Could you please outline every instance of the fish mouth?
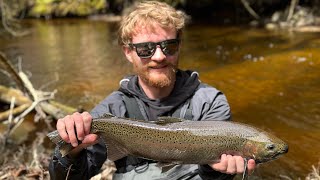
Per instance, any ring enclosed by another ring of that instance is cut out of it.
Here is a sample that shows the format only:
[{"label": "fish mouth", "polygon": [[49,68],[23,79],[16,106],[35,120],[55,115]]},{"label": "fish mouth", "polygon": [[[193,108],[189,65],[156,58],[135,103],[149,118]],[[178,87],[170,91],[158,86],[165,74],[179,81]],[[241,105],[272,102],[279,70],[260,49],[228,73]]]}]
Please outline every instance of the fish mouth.
[{"label": "fish mouth", "polygon": [[258,163],[262,163],[277,159],[278,158],[282,155],[287,153],[288,151],[288,146],[286,146],[282,149],[284,150],[282,150],[277,153],[275,153],[268,157],[263,159],[256,159],[255,161],[258,165]]},{"label": "fish mouth", "polygon": [[288,145],[284,145],[286,146],[283,146],[283,148],[280,152],[276,154],[276,156],[280,156],[279,155],[288,153],[289,148]]}]

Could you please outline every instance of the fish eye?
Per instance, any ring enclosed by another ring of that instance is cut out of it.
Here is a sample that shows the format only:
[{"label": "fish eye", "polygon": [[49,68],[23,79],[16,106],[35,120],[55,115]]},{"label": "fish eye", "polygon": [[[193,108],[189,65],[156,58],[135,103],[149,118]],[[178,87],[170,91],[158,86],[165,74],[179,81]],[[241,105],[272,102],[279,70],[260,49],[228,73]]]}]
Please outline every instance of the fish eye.
[{"label": "fish eye", "polygon": [[274,150],[275,146],[274,144],[267,144],[266,147],[268,150]]}]

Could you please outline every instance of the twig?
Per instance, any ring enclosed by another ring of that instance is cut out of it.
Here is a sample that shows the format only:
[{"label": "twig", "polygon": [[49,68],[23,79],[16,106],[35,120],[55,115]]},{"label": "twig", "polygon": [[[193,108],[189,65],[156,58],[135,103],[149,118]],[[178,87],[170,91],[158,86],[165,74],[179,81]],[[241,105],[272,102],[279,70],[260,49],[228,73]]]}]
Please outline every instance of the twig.
[{"label": "twig", "polygon": [[[23,111],[19,116],[15,117],[12,124],[9,128],[10,130],[9,134],[12,134],[15,130],[16,128],[20,126],[23,121],[23,118],[32,111],[34,110],[37,112],[37,116],[35,117],[35,121],[38,121],[39,117],[46,119],[46,113],[51,115],[54,117],[59,118],[65,116],[64,109],[62,110],[58,106],[58,108],[52,105],[48,102],[43,102],[49,100],[54,99],[54,96],[57,91],[49,92],[37,91],[33,86],[26,74],[22,71],[17,72],[6,58],[5,55],[0,52],[0,65],[3,65],[7,71],[11,76],[16,83],[19,84],[19,89],[21,90],[25,90],[26,93],[27,91],[28,98],[28,102],[23,104],[27,104],[31,106],[28,107],[23,109]],[[19,69],[21,70],[21,60],[20,58],[18,59],[19,63]],[[58,76],[56,74],[56,80],[58,80]],[[0,114],[1,115],[6,115],[4,114]],[[1,91],[1,87],[0,85],[0,89]],[[21,104],[19,107],[20,108]],[[52,113],[49,112],[54,112]]]},{"label": "twig", "polygon": [[0,180],[3,180],[8,178],[9,176],[10,178],[10,174],[4,174],[4,175],[0,177]]},{"label": "twig", "polygon": [[25,104],[30,104],[33,102],[30,99],[23,95],[23,93],[19,90],[14,88],[8,87],[7,87],[0,85],[0,101],[5,103],[10,104],[11,100],[12,97],[14,96],[16,98],[15,103],[16,106],[19,106]]},{"label": "twig", "polygon": [[34,89],[32,84],[26,75],[26,74],[21,71],[18,74],[20,78],[24,84],[25,87],[31,95],[33,97],[29,97],[32,98],[33,101],[37,101],[38,99],[38,97],[35,89]]},{"label": "twig", "polygon": [[14,123],[15,123],[10,132],[11,135],[15,130],[16,128],[20,126],[20,125],[23,121],[23,117],[30,113],[33,109],[35,109],[38,104],[43,101],[45,101],[51,99],[53,95],[50,95],[50,97],[39,97],[39,94],[41,93],[37,93],[37,92],[33,87],[33,86],[26,75],[22,72],[19,72],[19,77],[20,77],[24,84],[24,85],[31,94],[33,98],[34,101],[29,108],[24,111],[24,112],[14,119]]},{"label": "twig", "polygon": [[297,4],[298,4],[298,0],[291,0],[289,12],[287,18],[287,23],[290,19],[291,20],[292,17]]},{"label": "twig", "polygon": [[45,112],[44,112],[40,106],[36,106],[35,109],[37,113],[36,114],[35,119],[34,117],[34,122],[39,122],[40,119],[45,119],[47,116]]},{"label": "twig", "polygon": [[1,69],[0,72],[2,73],[9,78],[10,78],[10,74],[6,71]]},{"label": "twig", "polygon": [[7,58],[5,54],[1,52],[0,53],[0,65],[4,67],[7,73],[11,74],[10,75],[13,79],[19,89],[23,92],[28,94],[29,95],[30,95],[26,88],[25,89],[24,84],[23,82],[19,76],[17,71],[15,70],[13,66]]},{"label": "twig", "polygon": [[320,161],[319,164],[317,168],[313,165],[312,166],[312,172],[308,174],[308,177],[307,175],[306,180],[319,180],[320,178]]},{"label": "twig", "polygon": [[9,124],[13,123],[12,122],[13,112],[15,101],[15,97],[12,97],[10,107],[10,111],[8,119]]},{"label": "twig", "polygon": [[251,15],[256,19],[258,19],[256,20],[260,19],[260,17],[251,7],[249,3],[245,0],[241,0],[242,3],[246,9],[249,13]]},{"label": "twig", "polygon": [[30,167],[42,168],[41,167],[41,163],[39,162],[39,158],[38,153],[39,155],[38,148],[42,143],[43,145],[44,138],[47,137],[43,134],[45,133],[37,133],[38,135],[36,139],[32,144],[32,149],[33,149],[32,153],[33,157],[33,161],[30,163]]},{"label": "twig", "polygon": [[[15,97],[12,97],[10,107],[9,115],[8,119],[9,125],[8,123],[8,128],[5,134],[5,142],[7,142],[7,139],[10,134],[10,130],[13,124],[12,117],[13,119],[13,115],[12,115],[14,107],[15,99]],[[7,143],[3,144],[6,145],[6,144]]]},{"label": "twig", "polygon": [[24,112],[14,119],[14,125],[11,130],[10,133],[10,135],[15,131],[17,127],[19,127],[23,121],[23,117],[24,117],[32,111],[41,101],[45,101],[50,99],[51,98],[47,98],[45,99],[41,99],[33,102],[29,108],[24,111]]},{"label": "twig", "polygon": [[22,72],[22,59],[19,55],[17,59],[18,59],[18,72]]},{"label": "twig", "polygon": [[77,109],[64,105],[54,101],[50,101],[49,103],[40,103],[41,108],[48,114],[49,114],[56,119],[62,118],[68,114],[72,113],[77,111]]},{"label": "twig", "polygon": [[14,31],[11,27],[10,29],[8,21],[9,19],[11,20],[12,21],[15,19],[11,19],[9,18],[12,18],[13,17],[9,17],[11,16],[6,14],[10,11],[8,7],[3,1],[4,0],[0,0],[0,8],[2,9],[0,9],[2,20],[2,24],[5,30],[11,34],[11,35],[16,36],[24,36],[30,33],[29,31],[18,32]]},{"label": "twig", "polygon": [[319,179],[320,179],[319,168],[317,170],[316,168],[313,164],[312,167],[314,173],[314,177],[315,176]]},{"label": "twig", "polygon": [[69,174],[73,165],[74,164],[71,164],[68,169],[68,170],[65,180],[67,180],[69,176]]},{"label": "twig", "polygon": [[1,122],[5,123],[8,119],[6,118],[10,116],[10,114],[14,115],[19,114],[26,110],[30,105],[29,103],[25,104],[24,104],[17,107],[12,110],[12,113],[11,110],[8,110],[4,112],[0,113],[0,122]]},{"label": "twig", "polygon": [[43,85],[38,89],[41,90],[49,86],[50,85],[59,81],[59,74],[57,73],[55,73],[55,79]]}]

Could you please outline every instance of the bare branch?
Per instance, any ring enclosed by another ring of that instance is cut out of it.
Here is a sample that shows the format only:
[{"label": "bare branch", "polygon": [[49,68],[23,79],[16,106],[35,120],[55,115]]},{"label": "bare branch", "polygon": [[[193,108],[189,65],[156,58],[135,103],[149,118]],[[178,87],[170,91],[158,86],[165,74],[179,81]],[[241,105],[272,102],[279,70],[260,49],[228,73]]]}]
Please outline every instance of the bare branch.
[{"label": "bare branch", "polygon": [[17,107],[13,109],[11,113],[11,111],[11,110],[10,110],[3,112],[0,113],[0,122],[6,121],[10,115],[11,114],[14,116],[18,114],[20,114],[26,110],[31,104],[31,103],[29,104],[24,104]]},{"label": "bare branch", "polygon": [[291,20],[292,17],[294,13],[294,11],[298,3],[298,0],[291,0],[289,12],[287,17],[287,21]]},{"label": "bare branch", "polygon": [[16,19],[14,19],[12,14],[10,14],[10,10],[6,3],[5,4],[3,0],[0,0],[0,8],[2,20],[2,24],[5,30],[11,34],[11,35],[16,36],[24,36],[30,33],[31,32],[27,31],[18,32],[12,29],[9,25],[10,24],[9,21],[16,21]]},{"label": "bare branch", "polygon": [[246,1],[248,0],[241,0],[242,3],[246,9],[250,14],[251,15],[256,19],[260,19],[260,17],[251,7],[249,3],[249,2]]}]

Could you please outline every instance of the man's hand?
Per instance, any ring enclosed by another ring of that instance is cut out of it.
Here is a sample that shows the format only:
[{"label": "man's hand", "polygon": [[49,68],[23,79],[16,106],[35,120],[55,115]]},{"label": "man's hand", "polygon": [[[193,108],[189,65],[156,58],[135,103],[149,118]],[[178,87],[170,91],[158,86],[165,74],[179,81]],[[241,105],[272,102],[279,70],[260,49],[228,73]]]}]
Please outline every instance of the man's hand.
[{"label": "man's hand", "polygon": [[[76,154],[86,147],[96,144],[98,141],[98,136],[95,134],[90,134],[90,130],[92,121],[92,116],[87,112],[80,113],[76,112],[71,115],[68,115],[63,118],[58,120],[56,126],[57,129],[62,139],[68,143],[71,143],[73,147],[77,147],[78,145],[78,148],[75,149],[74,154]],[[80,146],[78,144],[78,140],[82,142]]]},{"label": "man's hand", "polygon": [[[243,173],[245,169],[244,160],[241,156],[235,156],[223,154],[219,163],[211,164],[210,166],[216,171],[218,171],[227,174],[237,174],[235,173],[241,174]],[[255,162],[253,159],[249,159],[251,160],[248,160],[247,171],[248,169],[248,174],[251,174],[253,171],[255,167]]]}]

